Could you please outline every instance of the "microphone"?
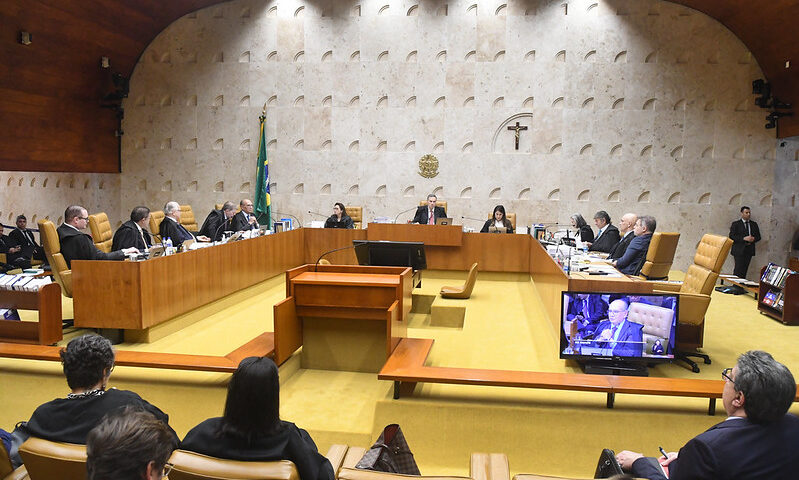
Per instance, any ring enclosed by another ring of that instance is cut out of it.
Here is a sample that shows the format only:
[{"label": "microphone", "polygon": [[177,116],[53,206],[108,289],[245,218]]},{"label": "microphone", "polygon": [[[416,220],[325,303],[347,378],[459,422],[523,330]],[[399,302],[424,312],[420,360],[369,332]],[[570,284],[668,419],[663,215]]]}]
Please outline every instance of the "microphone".
[{"label": "microphone", "polygon": [[485,220],[471,217],[461,216],[462,219],[470,220],[484,223],[484,222],[489,219],[487,217]]},{"label": "microphone", "polygon": [[326,218],[328,218],[328,216],[321,213],[309,210],[308,209],[308,213],[314,215]]},{"label": "microphone", "polygon": [[[228,219],[226,217],[223,221],[215,231],[214,236],[212,240],[215,244],[217,241],[218,235],[220,231],[220,229],[229,223],[233,223]],[[223,215],[224,217],[224,212]]]},{"label": "microphone", "polygon": [[318,265],[322,258],[327,255],[334,252],[343,250],[351,248],[355,248],[356,244],[354,244],[346,246],[337,248],[325,252],[320,255],[316,262],[314,266],[314,271],[315,273],[318,269]]},{"label": "microphone", "polygon": [[302,224],[301,223],[297,217],[289,213],[278,212],[276,211],[275,210],[274,214],[279,215],[285,215],[290,217],[295,220],[296,220],[298,227],[296,228],[302,228]]},{"label": "microphone", "polygon": [[412,208],[405,210],[399,213],[395,216],[394,222],[396,225],[399,216],[403,214],[417,209],[419,207],[412,207]]}]

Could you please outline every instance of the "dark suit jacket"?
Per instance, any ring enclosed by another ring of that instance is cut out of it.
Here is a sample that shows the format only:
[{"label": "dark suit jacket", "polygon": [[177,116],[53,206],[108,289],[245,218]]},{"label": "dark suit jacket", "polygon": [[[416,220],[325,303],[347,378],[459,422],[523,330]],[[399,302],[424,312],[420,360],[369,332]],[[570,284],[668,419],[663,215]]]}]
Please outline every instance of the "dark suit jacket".
[{"label": "dark suit jacket", "polygon": [[[229,219],[225,219],[223,210],[212,210],[206,218],[199,232],[199,235],[205,235],[213,241],[220,241],[225,231],[236,231],[233,227],[233,216]],[[226,222],[226,227],[221,225]]]},{"label": "dark suit jacket", "polygon": [[9,234],[9,237],[18,245],[22,247],[21,251],[9,258],[9,261],[19,258],[23,258],[29,260],[33,258],[40,260],[44,260],[45,256],[42,248],[35,240],[34,234],[31,230],[27,229],[24,232],[18,228],[14,228]]},{"label": "dark suit jacket", "polygon": [[618,259],[622,257],[626,251],[630,243],[634,237],[634,235],[632,232],[628,232],[611,250],[608,258],[613,259]]},{"label": "dark suit jacket", "polygon": [[[485,222],[480,232],[483,233],[489,233],[489,228],[494,226],[495,220],[493,217]],[[513,233],[512,225],[509,220],[505,219],[504,225],[506,229],[506,233]]]},{"label": "dark suit jacket", "polygon": [[595,237],[589,251],[595,251],[608,253],[620,240],[620,235],[617,227],[611,224],[606,226],[606,227],[599,237]]},{"label": "dark suit jacket", "polygon": [[185,240],[194,239],[194,236],[180,224],[172,219],[171,217],[165,217],[162,221],[159,228],[159,235],[163,242],[166,238],[170,238],[174,247],[179,247]]},{"label": "dark suit jacket", "polygon": [[[418,207],[413,220],[412,223],[427,224],[428,222],[428,207],[429,206],[426,205]],[[447,216],[445,211],[443,207],[436,206],[433,211],[434,219],[434,224],[436,219],[441,218],[446,218]]]},{"label": "dark suit jacket", "polygon": [[630,275],[637,275],[640,271],[647,253],[649,244],[651,240],[652,234],[648,233],[644,235],[637,236],[631,240],[630,244],[622,257],[617,260],[616,267],[620,272]]},{"label": "dark suit jacket", "polygon": [[[642,356],[643,351],[642,334],[643,325],[626,319],[617,338],[616,345],[611,353],[615,356]],[[599,336],[603,330],[613,328],[609,319],[600,323],[595,330],[595,338]],[[610,348],[612,342],[596,342],[596,346],[603,348]],[[625,342],[637,342],[635,343],[623,343]]]},{"label": "dark suit jacket", "polygon": [[588,298],[588,315],[586,318],[581,298],[575,297],[569,304],[567,311],[567,319],[572,320],[579,315],[582,317],[578,326],[578,330],[584,338],[593,335],[600,321],[608,318],[608,304],[598,295],[590,295]]},{"label": "dark suit jacket", "polygon": [[332,215],[328,217],[325,223],[324,228],[354,229],[354,223],[351,218],[347,215],[342,215],[341,221],[338,221],[337,215]]},{"label": "dark suit jacket", "polygon": [[[743,238],[748,235],[746,227],[742,219],[739,219],[731,224],[729,236],[734,242],[731,248],[731,254],[734,256],[755,256],[755,243],[749,243],[744,241]],[[753,235],[756,242],[760,241],[761,237],[757,223],[751,220],[749,222],[752,237]]]},{"label": "dark suit jacket", "polygon": [[[703,479],[729,480],[736,479],[756,479],[785,480],[797,478],[799,470],[799,418],[787,413],[780,421],[772,424],[755,424],[744,418],[738,419],[729,419],[714,426],[691,440],[680,449],[678,458],[671,462],[669,467],[670,480]],[[657,467],[644,459],[634,461],[632,472],[635,476],[656,480],[666,480]]]},{"label": "dark suit jacket", "polygon": [[114,233],[112,244],[112,251],[119,250],[125,248],[134,247],[142,251],[151,246],[152,242],[150,233],[143,228],[140,235],[138,227],[131,219],[122,224],[118,230]]},{"label": "dark suit jacket", "polygon": [[72,227],[62,223],[57,230],[61,247],[61,252],[65,260],[68,267],[71,268],[71,261],[76,260],[124,260],[125,254],[121,251],[113,251],[109,253],[104,252],[95,247],[91,236],[83,233]]},{"label": "dark suit jacket", "polygon": [[[234,215],[232,220],[233,224],[233,231],[250,230],[259,228],[257,220],[254,224],[250,225],[246,218],[245,212],[241,211]],[[254,213],[252,216],[254,217]]]}]

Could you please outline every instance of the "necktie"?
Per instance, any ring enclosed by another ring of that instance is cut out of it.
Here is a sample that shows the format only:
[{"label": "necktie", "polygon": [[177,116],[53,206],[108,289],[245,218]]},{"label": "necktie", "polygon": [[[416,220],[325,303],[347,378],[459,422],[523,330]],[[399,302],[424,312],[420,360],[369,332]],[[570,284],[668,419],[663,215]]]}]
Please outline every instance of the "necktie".
[{"label": "necktie", "polygon": [[428,224],[430,225],[434,225],[434,212],[433,210],[429,210],[428,213]]},{"label": "necktie", "polygon": [[147,248],[147,242],[144,233],[145,232],[141,229],[139,229],[140,234],[143,242],[143,247],[146,248]]},{"label": "necktie", "polygon": [[747,235],[751,235],[750,226],[749,228],[749,223],[748,221],[744,221],[747,232]]}]

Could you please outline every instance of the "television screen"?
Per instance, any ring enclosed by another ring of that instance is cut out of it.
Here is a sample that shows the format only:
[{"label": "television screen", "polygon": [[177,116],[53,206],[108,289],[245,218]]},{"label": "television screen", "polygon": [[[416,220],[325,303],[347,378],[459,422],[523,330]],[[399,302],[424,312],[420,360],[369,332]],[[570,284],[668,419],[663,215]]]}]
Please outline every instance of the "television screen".
[{"label": "television screen", "polygon": [[384,266],[407,266],[411,267],[415,270],[421,270],[426,269],[426,257],[423,242],[374,241],[352,240],[359,265]]},{"label": "television screen", "polygon": [[563,291],[562,300],[560,339],[560,358],[583,360],[606,360],[646,363],[674,360],[674,356],[679,303],[679,296],[675,294],[637,294]]}]

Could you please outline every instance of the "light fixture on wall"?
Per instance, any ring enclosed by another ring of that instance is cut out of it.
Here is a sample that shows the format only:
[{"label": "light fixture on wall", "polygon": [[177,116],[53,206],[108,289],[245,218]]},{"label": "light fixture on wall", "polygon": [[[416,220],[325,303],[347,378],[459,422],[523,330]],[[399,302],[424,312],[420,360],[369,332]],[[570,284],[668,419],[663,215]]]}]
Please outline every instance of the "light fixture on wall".
[{"label": "light fixture on wall", "polygon": [[100,64],[101,68],[106,69],[110,68],[110,62],[109,57],[106,56],[102,56],[101,59]]},{"label": "light fixture on wall", "polygon": [[19,42],[23,45],[30,45],[32,42],[32,34],[26,31],[20,31]]}]

